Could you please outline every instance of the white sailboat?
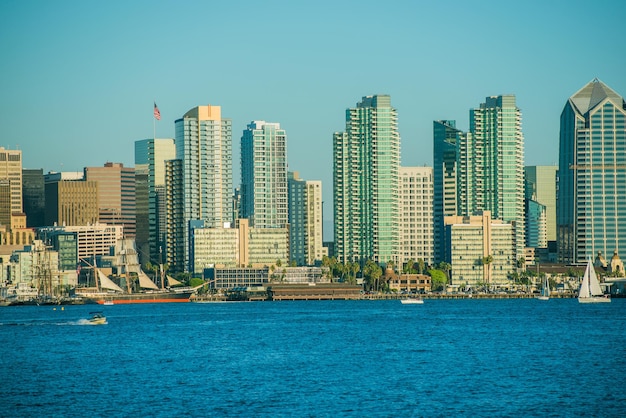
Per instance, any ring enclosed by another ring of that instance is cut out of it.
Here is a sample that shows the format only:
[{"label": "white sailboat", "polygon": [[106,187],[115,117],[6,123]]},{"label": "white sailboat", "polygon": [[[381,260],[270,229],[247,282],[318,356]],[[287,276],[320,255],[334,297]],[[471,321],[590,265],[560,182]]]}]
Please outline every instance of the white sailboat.
[{"label": "white sailboat", "polygon": [[579,303],[602,303],[611,302],[610,298],[603,294],[594,268],[590,259],[589,259],[579,291],[578,299]]},{"label": "white sailboat", "polygon": [[550,288],[548,278],[546,275],[543,280],[543,283],[540,295],[536,298],[539,300],[549,300],[550,298]]}]

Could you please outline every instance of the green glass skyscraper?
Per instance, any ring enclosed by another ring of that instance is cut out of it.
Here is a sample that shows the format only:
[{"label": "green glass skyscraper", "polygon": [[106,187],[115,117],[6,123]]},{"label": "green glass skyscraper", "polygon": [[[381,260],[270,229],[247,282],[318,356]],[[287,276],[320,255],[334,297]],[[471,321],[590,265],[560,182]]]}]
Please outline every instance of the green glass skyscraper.
[{"label": "green glass skyscraper", "polygon": [[626,104],[623,98],[599,80],[594,79],[569,98],[561,114],[558,181],[557,220],[558,261],[565,263],[584,263],[589,258],[593,258],[600,252],[607,257],[626,248],[626,206],[623,201],[626,194]]},{"label": "green glass skyscraper", "polygon": [[516,259],[523,256],[525,243],[524,192],[524,144],[521,126],[521,110],[516,106],[515,95],[488,96],[479,108],[470,109],[470,135],[461,138],[460,153],[460,173],[459,178],[460,192],[463,196],[461,200],[460,215],[473,215],[487,210],[491,212],[493,218],[515,223],[515,237]]},{"label": "green glass skyscraper", "polygon": [[335,242],[335,251],[340,262],[356,262],[363,263],[369,259],[379,263],[385,263],[395,259],[398,246],[398,199],[400,152],[400,138],[397,126],[397,111],[391,105],[390,95],[365,96],[355,107],[346,110],[346,132],[336,132],[333,136],[333,187]]}]

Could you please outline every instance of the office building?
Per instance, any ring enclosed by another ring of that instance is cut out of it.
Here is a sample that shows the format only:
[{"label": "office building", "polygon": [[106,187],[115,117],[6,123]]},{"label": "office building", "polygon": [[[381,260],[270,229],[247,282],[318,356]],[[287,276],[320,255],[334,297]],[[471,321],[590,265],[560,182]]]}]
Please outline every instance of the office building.
[{"label": "office building", "polygon": [[27,218],[27,227],[33,227],[44,226],[45,202],[45,191],[43,169],[23,169],[22,172],[23,208]]},{"label": "office building", "polygon": [[[22,150],[10,150],[0,147],[0,179],[5,181],[2,187],[7,188],[8,194],[3,198],[4,200],[0,206],[0,210],[3,212],[0,216],[5,220],[10,219],[13,214],[23,214],[22,187]],[[10,220],[5,225],[10,226]]]},{"label": "office building", "polygon": [[[541,205],[545,206],[546,214],[546,241],[556,241],[556,193],[557,171],[558,167],[556,166],[525,166],[525,200],[533,200]],[[531,247],[527,239],[527,246]]]},{"label": "office building", "polygon": [[63,226],[93,225],[99,221],[98,190],[98,183],[95,181],[83,181],[83,173],[52,173],[44,176],[45,186],[45,211],[44,222],[46,226],[58,225]]},{"label": "office building", "polygon": [[452,120],[441,120],[433,122],[433,159],[434,163],[433,172],[433,179],[434,185],[433,194],[434,246],[434,259],[435,263],[443,261],[444,249],[444,217],[458,215],[460,206],[459,200],[461,195],[458,188],[458,178],[461,162],[459,158],[459,146],[468,134],[456,128],[456,122]]},{"label": "office building", "polygon": [[595,258],[598,252],[605,256],[626,250],[626,206],[623,201],[626,194],[626,103],[622,97],[601,81],[594,79],[569,98],[561,114],[559,156],[557,212],[557,227],[558,261],[564,263],[584,263],[589,259]]},{"label": "office building", "polygon": [[268,123],[264,121],[252,121],[244,131],[241,140],[241,217],[250,220],[250,225],[255,228],[283,228],[287,226],[288,218],[287,173],[286,131],[277,123]]},{"label": "office building", "polygon": [[124,227],[124,235],[129,238],[134,238],[136,233],[135,206],[135,169],[132,167],[125,167],[120,163],[106,162],[103,167],[87,167],[84,169],[86,182],[95,181],[98,186],[98,213],[99,222],[111,225],[120,225]]},{"label": "office building", "polygon": [[137,232],[136,236],[137,246],[141,251],[150,255],[150,259],[153,264],[162,261],[161,256],[166,244],[166,226],[165,169],[166,161],[176,159],[176,150],[173,138],[166,138],[162,139],[148,139],[135,141],[136,196],[137,218]]},{"label": "office building", "polygon": [[399,171],[400,161],[400,140],[397,121],[397,111],[391,105],[390,95],[365,96],[354,108],[346,109],[346,128],[344,132],[334,132],[333,137],[333,187],[335,242],[335,251],[339,262],[357,262],[363,265],[368,258],[382,265],[397,257],[399,220],[398,203]]}]

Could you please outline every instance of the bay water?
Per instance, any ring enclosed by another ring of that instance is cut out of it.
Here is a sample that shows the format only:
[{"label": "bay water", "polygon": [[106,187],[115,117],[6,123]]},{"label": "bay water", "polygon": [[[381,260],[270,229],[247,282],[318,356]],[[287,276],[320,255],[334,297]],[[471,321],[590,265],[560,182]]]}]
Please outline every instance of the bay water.
[{"label": "bay water", "polygon": [[[256,416],[318,417],[331,416],[388,417],[513,416],[626,416],[626,299],[614,299],[610,304],[582,305],[575,299],[553,299],[467,300],[426,300],[423,305],[403,305],[397,300],[196,303],[95,306],[21,306],[0,308],[0,417],[68,417],[135,416],[158,417]],[[102,310],[109,324],[94,326],[85,321],[93,310]]]}]

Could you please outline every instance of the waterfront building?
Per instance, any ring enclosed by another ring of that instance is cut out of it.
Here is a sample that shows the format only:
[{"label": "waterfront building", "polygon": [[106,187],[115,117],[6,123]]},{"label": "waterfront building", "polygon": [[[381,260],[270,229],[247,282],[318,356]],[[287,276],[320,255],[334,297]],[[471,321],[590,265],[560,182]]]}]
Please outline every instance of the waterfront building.
[{"label": "waterfront building", "polygon": [[516,257],[523,257],[525,244],[524,191],[524,144],[521,123],[521,111],[516,105],[515,95],[489,96],[479,107],[470,110],[470,135],[462,138],[459,153],[460,164],[459,183],[459,191],[461,195],[459,215],[470,216],[488,210],[494,219],[500,219],[514,224],[515,230],[515,239]]},{"label": "waterfront building", "polygon": [[[92,264],[95,256],[108,256],[112,254],[112,250],[115,246],[118,240],[124,238],[123,226],[119,225],[110,225],[98,223],[90,225],[47,226],[42,228],[38,228],[38,236],[41,240],[54,243],[53,237],[64,235],[63,241],[67,241],[63,245],[71,246],[76,244],[77,262],[85,261]],[[71,238],[66,237],[72,233],[75,237],[75,241]],[[71,251],[66,248],[65,251]]]},{"label": "waterfront building", "polygon": [[[272,283],[276,283],[277,279],[272,279],[272,271],[268,266],[260,268],[232,268],[210,267],[204,270],[203,277],[209,283],[209,287],[215,289],[256,288],[262,289]],[[295,284],[316,285],[320,283],[328,283],[328,279],[324,278],[324,270],[320,267],[285,267],[280,269],[285,273],[281,273],[280,282],[286,284]]]},{"label": "waterfront building", "polygon": [[288,228],[251,228],[247,219],[239,219],[236,228],[193,228],[192,232],[193,252],[192,250],[193,273],[201,275],[205,268],[215,267],[242,267],[287,266],[289,254],[289,233]]},{"label": "waterfront building", "polygon": [[445,259],[452,267],[450,274],[451,285],[475,287],[480,285],[491,286],[501,286],[510,284],[509,274],[516,270],[515,230],[512,224],[492,218],[490,211],[484,211],[480,216],[450,216],[445,218],[445,228],[446,250]]},{"label": "waterfront building", "polygon": [[286,142],[286,131],[280,128],[280,123],[270,123],[263,121],[253,121],[248,125],[241,138],[241,217],[249,220],[251,226],[255,228],[285,228],[288,223],[287,163]]},{"label": "waterfront building", "polygon": [[152,264],[163,261],[161,255],[166,243],[167,218],[165,185],[166,181],[165,171],[166,161],[176,159],[176,151],[174,139],[168,138],[159,139],[155,138],[135,141],[135,150],[136,194],[137,222],[137,230],[136,239],[137,247],[145,254],[149,254]]},{"label": "waterfront building", "polygon": [[87,167],[84,169],[86,182],[95,181],[98,185],[98,216],[99,222],[111,225],[120,225],[124,227],[124,235],[129,238],[134,238],[136,233],[135,208],[135,169],[132,167],[124,167],[122,163],[118,163],[106,162],[103,167]]},{"label": "waterfront building", "polygon": [[458,215],[460,206],[460,197],[458,179],[460,163],[459,154],[459,147],[461,143],[467,143],[466,136],[470,134],[457,129],[455,120],[439,120],[433,122],[433,159],[434,163],[433,172],[433,181],[434,185],[433,194],[434,247],[434,259],[435,263],[443,261],[444,251],[444,217]]},{"label": "waterfront building", "polygon": [[[190,247],[190,221],[202,221],[205,227],[223,227],[231,222],[233,218],[232,193],[233,189],[232,154],[232,121],[221,117],[221,106],[197,106],[190,110],[181,118],[175,121],[175,137],[176,159],[180,161],[180,173],[182,181],[174,180],[182,189],[177,197],[182,199],[182,218],[171,220],[181,224],[184,256],[183,261],[186,270],[191,270]],[[170,247],[170,239],[168,235],[168,254],[179,250]],[[177,261],[176,268],[181,268]],[[168,214],[168,229],[170,219]],[[167,203],[174,204],[174,200]]]},{"label": "waterfront building", "polygon": [[398,257],[395,261],[400,272],[407,261],[412,260],[416,262],[421,259],[428,265],[432,265],[434,256],[433,227],[433,167],[400,167],[399,172],[400,183],[399,190],[399,242]]},{"label": "waterfront building", "polygon": [[316,261],[321,263],[323,256],[327,254],[323,246],[322,235],[322,186],[321,181],[307,181],[300,178],[297,172],[289,172],[288,177],[289,215],[288,219],[289,225],[289,247],[290,253],[289,260],[295,262],[297,266],[313,265]]},{"label": "waterfront building", "polygon": [[46,226],[59,225],[91,225],[99,222],[98,187],[97,181],[83,181],[83,173],[52,173],[44,176],[45,186],[45,211],[44,222]]},{"label": "waterfront building", "polygon": [[335,249],[338,261],[342,263],[357,262],[363,265],[368,258],[382,265],[397,257],[399,213],[398,208],[400,153],[400,138],[397,121],[397,110],[391,106],[391,99],[389,95],[365,96],[355,107],[346,110],[346,128],[344,132],[334,132],[333,137],[333,188]]},{"label": "waterfront building", "polygon": [[[546,217],[546,248],[547,246],[547,241],[556,241],[556,194],[557,172],[558,166],[527,166],[524,168],[525,176],[525,200],[532,200],[545,207]],[[529,241],[527,239],[527,246],[531,246]]]},{"label": "waterfront building", "polygon": [[626,104],[623,97],[595,78],[569,98],[561,114],[559,156],[557,214],[558,262],[581,264],[594,257],[598,251],[607,254],[626,249],[626,206],[623,201],[626,191]]},{"label": "waterfront building", "polygon": [[22,180],[23,208],[27,218],[27,226],[30,227],[44,226],[45,202],[45,186],[43,169],[22,169]]}]

